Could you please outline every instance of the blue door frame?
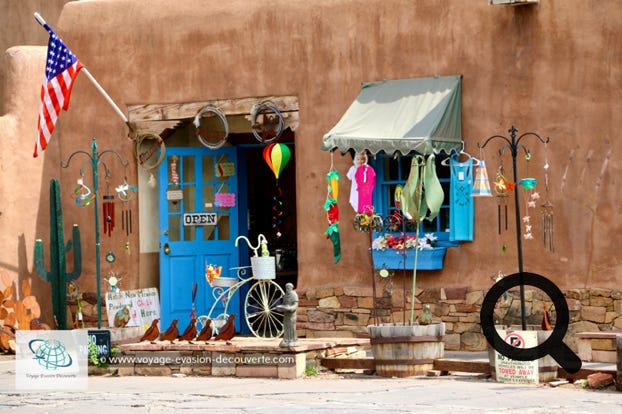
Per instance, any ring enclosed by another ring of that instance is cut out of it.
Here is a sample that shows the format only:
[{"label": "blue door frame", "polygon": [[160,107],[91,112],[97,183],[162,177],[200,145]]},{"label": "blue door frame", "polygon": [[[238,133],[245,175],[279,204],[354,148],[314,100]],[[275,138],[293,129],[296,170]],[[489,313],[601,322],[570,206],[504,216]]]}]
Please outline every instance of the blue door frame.
[{"label": "blue door frame", "polygon": [[[160,280],[161,312],[161,328],[166,328],[174,319],[178,319],[179,330],[183,330],[188,325],[193,308],[192,297],[193,283],[198,285],[194,306],[195,315],[206,315],[215,301],[212,289],[205,279],[205,265],[212,264],[222,267],[222,276],[235,276],[235,270],[229,270],[239,266],[239,254],[235,244],[236,237],[240,234],[238,176],[237,148],[229,146],[214,150],[203,147],[181,147],[167,148],[166,158],[159,168],[159,178]],[[241,314],[240,296],[239,292],[230,300],[228,313]],[[242,317],[236,319],[236,330],[240,331]],[[223,305],[219,305],[212,316],[222,312]],[[175,171],[178,177],[175,181]]]}]

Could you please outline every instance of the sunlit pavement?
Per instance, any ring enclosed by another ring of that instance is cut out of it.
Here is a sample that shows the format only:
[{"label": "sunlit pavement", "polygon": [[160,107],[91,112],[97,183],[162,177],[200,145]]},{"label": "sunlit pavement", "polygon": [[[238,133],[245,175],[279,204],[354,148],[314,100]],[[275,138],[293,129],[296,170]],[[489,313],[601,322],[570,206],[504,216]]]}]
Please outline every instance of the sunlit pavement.
[{"label": "sunlit pavement", "polygon": [[588,413],[592,414],[621,412],[622,404],[622,393],[611,389],[601,390],[584,389],[579,384],[569,384],[553,387],[546,385],[514,385],[500,383],[471,374],[453,375],[438,377],[383,378],[372,375],[348,374],[339,375],[328,371],[294,380],[223,377],[197,377],[181,376],[155,377],[133,376],[126,377],[106,376],[89,376],[88,391],[68,391],[48,392],[15,390],[15,361],[4,356],[0,361],[0,412],[99,413],[120,409],[122,413],[207,412],[232,412],[273,413],[278,412],[323,413],[413,412],[422,413]]}]

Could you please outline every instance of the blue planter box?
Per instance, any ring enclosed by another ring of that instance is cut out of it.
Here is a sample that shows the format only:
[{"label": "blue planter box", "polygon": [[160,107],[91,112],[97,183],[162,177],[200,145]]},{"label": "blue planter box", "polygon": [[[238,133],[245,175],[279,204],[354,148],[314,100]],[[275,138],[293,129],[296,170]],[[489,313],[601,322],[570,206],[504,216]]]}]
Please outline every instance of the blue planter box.
[{"label": "blue planter box", "polygon": [[[414,249],[407,249],[405,257],[403,250],[389,249],[384,250],[372,250],[373,265],[375,269],[380,269],[384,268],[389,269],[413,269],[415,252]],[[417,270],[438,270],[443,268],[443,262],[446,251],[446,247],[434,247],[436,248],[419,250],[417,264]],[[404,268],[404,257],[406,265]]]}]

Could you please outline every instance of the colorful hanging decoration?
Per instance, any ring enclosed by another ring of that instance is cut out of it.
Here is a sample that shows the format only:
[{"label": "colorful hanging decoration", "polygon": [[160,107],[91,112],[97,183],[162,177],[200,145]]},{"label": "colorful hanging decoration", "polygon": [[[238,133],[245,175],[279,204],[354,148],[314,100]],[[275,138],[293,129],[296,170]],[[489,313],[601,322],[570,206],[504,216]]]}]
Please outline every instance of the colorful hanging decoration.
[{"label": "colorful hanging decoration", "polygon": [[484,160],[479,160],[478,164],[475,168],[475,179],[473,184],[473,188],[471,194],[472,197],[491,197],[492,195],[490,184]]},{"label": "colorful hanging decoration", "polygon": [[122,278],[117,277],[119,273],[112,271],[109,272],[109,276],[108,278],[104,278],[104,281],[108,284],[108,288],[110,292],[116,293],[119,292],[119,282],[120,282]]},{"label": "colorful hanging decoration", "polygon": [[263,151],[263,157],[265,161],[274,174],[276,179],[278,180],[281,173],[288,163],[291,156],[291,152],[286,144],[278,143],[273,143],[266,146]]},{"label": "colorful hanging decoration", "polygon": [[335,264],[339,262],[341,257],[340,237],[338,228],[339,220],[339,210],[337,201],[340,176],[339,172],[334,169],[332,161],[333,159],[333,154],[331,151],[331,167],[329,173],[325,176],[328,182],[327,191],[327,197],[324,205],[327,215],[328,226],[325,233],[333,245],[333,255]]},{"label": "colorful hanging decoration", "polygon": [[357,185],[358,197],[358,206],[357,213],[369,213],[373,211],[373,192],[376,182],[376,174],[373,168],[366,164],[358,167],[355,173],[355,180]]},{"label": "colorful hanging decoration", "polygon": [[550,166],[548,160],[548,155],[546,151],[548,145],[545,145],[545,153],[546,155],[544,168],[546,200],[541,206],[542,224],[542,238],[545,249],[550,252],[554,252],[554,229],[553,210],[553,206],[548,199],[549,189],[549,176],[548,174]]},{"label": "colorful hanging decoration", "polygon": [[74,190],[74,194],[77,198],[75,200],[78,205],[84,207],[89,205],[93,199],[94,195],[92,191],[88,186],[84,184],[84,175],[83,170],[80,170],[80,177],[77,181],[77,185]]},{"label": "colorful hanging decoration", "polygon": [[111,233],[115,226],[114,196],[110,195],[103,195],[103,216],[104,234],[108,234],[109,238],[111,235]]},{"label": "colorful hanging decoration", "polygon": [[222,266],[220,266],[212,264],[206,264],[205,271],[205,275],[206,281],[211,285],[209,286],[213,286],[213,280],[216,278],[220,278],[222,270]]},{"label": "colorful hanging decoration", "polygon": [[106,195],[103,196],[103,201],[102,205],[103,213],[103,222],[104,234],[108,234],[109,238],[111,235],[111,233],[115,226],[115,209],[114,202],[115,196],[110,194],[109,182],[110,176],[110,171],[106,170],[105,182],[106,184]]},{"label": "colorful hanging decoration", "polygon": [[[127,177],[125,177],[123,183],[115,188],[115,190],[117,193],[117,197],[122,201],[121,220],[121,228],[126,232],[126,236],[129,236],[132,232],[132,212],[129,206],[130,201],[138,190],[138,188],[127,183]],[[129,242],[126,246],[126,251],[129,252]]]},{"label": "colorful hanging decoration", "polygon": [[410,220],[420,221],[424,219],[431,221],[439,214],[444,197],[444,192],[436,173],[435,158],[435,154],[430,154],[427,159],[420,155],[412,157],[411,167],[407,181],[402,190],[401,197],[401,205],[404,216]]},{"label": "colorful hanging decoration", "polygon": [[[516,184],[509,181],[504,175],[504,169],[502,164],[500,164],[496,173],[493,190],[496,197],[503,201],[503,207],[500,200],[498,204],[498,234],[502,234],[502,229],[508,230],[508,217],[507,200],[506,198],[510,192],[514,190]],[[502,250],[504,254],[506,250],[506,247],[503,243]]]},{"label": "colorful hanging decoration", "polygon": [[360,152],[356,153],[353,159],[353,164],[348,171],[346,176],[351,182],[351,188],[350,193],[349,202],[355,212],[359,212],[358,192],[357,183],[355,178],[355,174],[358,168],[362,166],[367,164],[368,158],[364,150]]},{"label": "colorful hanging decoration", "polygon": [[526,178],[521,180],[517,183],[524,188],[523,189],[527,190],[526,213],[522,220],[525,227],[524,231],[523,236],[525,240],[529,240],[533,239],[531,219],[530,218],[529,209],[532,209],[536,207],[536,202],[541,196],[535,191],[535,187],[538,181],[534,178]]},{"label": "colorful hanging decoration", "polygon": [[171,159],[170,167],[171,173],[171,178],[170,176],[171,181],[175,186],[179,186],[179,176],[177,170],[177,165],[178,157],[174,155]]},{"label": "colorful hanging decoration", "polygon": [[281,228],[283,213],[283,203],[282,199],[283,193],[278,182],[281,173],[289,162],[291,156],[291,152],[286,144],[278,143],[271,143],[264,148],[263,153],[263,157],[265,161],[274,174],[276,181],[276,194],[273,198],[273,205],[272,209],[273,213],[272,220],[272,225],[276,239],[280,239],[282,236]]},{"label": "colorful hanging decoration", "polygon": [[510,192],[514,190],[516,184],[509,181],[504,175],[504,170],[502,165],[500,165],[496,174],[494,186],[494,191],[496,196],[507,196]]}]

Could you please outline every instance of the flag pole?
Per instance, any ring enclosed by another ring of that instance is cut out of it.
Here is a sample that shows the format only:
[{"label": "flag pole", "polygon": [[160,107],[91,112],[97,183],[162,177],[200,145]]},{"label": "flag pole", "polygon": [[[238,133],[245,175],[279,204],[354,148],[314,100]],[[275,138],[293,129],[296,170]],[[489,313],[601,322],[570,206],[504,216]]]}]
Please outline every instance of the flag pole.
[{"label": "flag pole", "polygon": [[[112,107],[128,126],[131,129],[128,119],[119,107],[91,74],[86,67],[84,67],[81,69],[96,88],[104,97]],[[33,13],[35,18],[40,25],[44,27],[46,24],[46,22],[41,15],[37,12]]]}]

